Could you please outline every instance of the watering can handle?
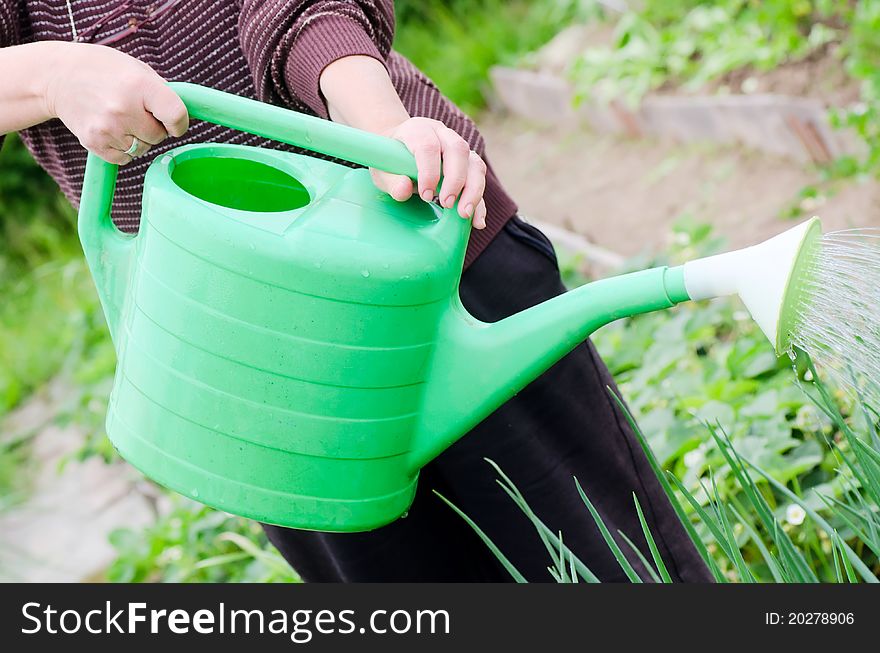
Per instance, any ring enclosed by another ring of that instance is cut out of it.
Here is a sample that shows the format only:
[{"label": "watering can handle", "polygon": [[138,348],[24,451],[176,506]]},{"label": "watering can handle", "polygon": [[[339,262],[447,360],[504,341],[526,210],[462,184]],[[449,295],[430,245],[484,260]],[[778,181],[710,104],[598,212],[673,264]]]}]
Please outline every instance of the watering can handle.
[{"label": "watering can handle", "polygon": [[362,165],[409,177],[414,179],[418,176],[414,158],[402,142],[320,118],[194,84],[171,82],[170,86],[182,99],[191,117],[253,134]]},{"label": "watering can handle", "polygon": [[[258,101],[190,83],[172,82],[170,86],[181,98],[191,117],[260,136],[369,167],[377,168],[390,173],[416,178],[417,170],[414,157],[400,141]],[[101,227],[112,227],[110,213],[118,167],[89,153],[85,174],[79,215],[88,220],[98,220]]]}]

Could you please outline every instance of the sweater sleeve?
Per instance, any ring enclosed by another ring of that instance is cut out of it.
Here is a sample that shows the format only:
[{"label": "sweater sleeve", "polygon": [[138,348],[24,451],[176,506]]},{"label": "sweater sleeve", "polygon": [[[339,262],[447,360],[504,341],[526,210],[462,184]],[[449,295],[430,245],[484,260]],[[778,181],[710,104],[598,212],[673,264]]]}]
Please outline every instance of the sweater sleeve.
[{"label": "sweater sleeve", "polygon": [[337,59],[353,55],[370,56],[385,64],[390,51],[394,33],[394,12],[392,0],[241,0],[239,30],[242,47],[250,67],[259,99],[309,110],[327,119],[328,112],[319,87],[319,78],[324,68]]},{"label": "sweater sleeve", "polygon": [[[19,0],[0,0],[0,47],[5,47],[20,44],[20,38],[21,4]],[[0,149],[2,149],[6,135],[0,134]]]},{"label": "sweater sleeve", "polygon": [[20,22],[22,18],[21,13],[21,4],[20,0],[0,0],[0,47],[5,47],[19,44]]}]

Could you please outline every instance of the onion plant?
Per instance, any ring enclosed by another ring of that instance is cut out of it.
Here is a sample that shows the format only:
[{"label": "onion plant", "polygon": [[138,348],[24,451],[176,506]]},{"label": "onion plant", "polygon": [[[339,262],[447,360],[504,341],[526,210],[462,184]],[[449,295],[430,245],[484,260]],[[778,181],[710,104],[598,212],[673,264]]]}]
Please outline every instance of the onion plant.
[{"label": "onion plant", "polygon": [[[880,549],[880,437],[877,427],[878,414],[859,397],[856,402],[864,428],[860,429],[843,417],[828,387],[819,380],[815,368],[808,361],[814,380],[812,389],[803,388],[809,398],[835,425],[840,437],[825,443],[837,461],[838,491],[815,492],[820,506],[738,453],[721,424],[705,424],[729,468],[736,492],[722,493],[712,471],[699,481],[699,488],[688,488],[677,476],[661,468],[644,435],[621,399],[612,393],[627,418],[684,527],[717,582],[815,583],[829,576],[838,582],[876,582]],[[576,479],[572,480],[585,506],[585,519],[592,519],[627,578],[632,582],[673,582],[635,495],[633,499],[649,555],[637,548],[628,535],[618,530],[619,539],[615,538]],[[512,480],[492,460],[488,460],[498,475],[498,483],[534,527],[547,549],[549,574],[559,583],[600,582],[586,562],[564,544],[563,533],[551,530],[531,508]],[[817,542],[798,546],[781,522],[771,504],[778,500],[798,507],[814,524],[821,535]],[[473,520],[441,496],[473,528],[516,582],[527,582],[524,576]],[[747,560],[742,551],[750,540],[760,555],[760,560]],[[642,578],[634,567],[636,559],[648,572],[649,579]]]}]

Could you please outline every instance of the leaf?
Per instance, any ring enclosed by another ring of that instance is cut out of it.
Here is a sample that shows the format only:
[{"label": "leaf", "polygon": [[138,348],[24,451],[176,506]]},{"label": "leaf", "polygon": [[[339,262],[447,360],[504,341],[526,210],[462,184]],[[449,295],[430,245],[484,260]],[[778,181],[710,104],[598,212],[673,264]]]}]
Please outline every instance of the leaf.
[{"label": "leaf", "polygon": [[561,541],[543,522],[530,507],[521,493],[512,481],[495,462],[490,459],[484,459],[493,467],[500,478],[498,483],[530,520],[544,543],[551,558],[555,556],[557,550],[564,549],[570,557],[581,577],[588,583],[598,583],[599,579],[593,573],[582,561],[563,545]]},{"label": "leaf", "polygon": [[625,556],[617,543],[612,536],[598,512],[583,490],[576,478],[574,478],[579,495],[591,514],[603,538],[620,566],[631,582],[636,583],[642,583],[642,580],[629,561]]},{"label": "leaf", "polygon": [[517,583],[528,583],[526,579],[500,550],[497,546],[474,521],[450,501],[437,491],[433,491],[437,496],[460,516],[474,531],[486,545],[495,556],[504,568]]},{"label": "leaf", "polygon": [[[777,481],[767,474],[759,467],[749,462],[752,467],[780,492],[793,502],[801,506],[807,514],[812,519],[831,537],[835,529],[804,501],[782,484]],[[872,583],[880,582],[877,578],[853,550],[845,542],[841,542],[842,549],[858,574],[867,582]]]},{"label": "leaf", "polygon": [[684,511],[649,445],[648,444],[643,433],[624,402],[610,387],[605,387],[616,403],[636,436],[649,463],[672,506],[682,526],[688,534],[695,547],[717,582],[726,582],[724,576],[699,536],[687,515]]},{"label": "leaf", "polygon": [[[636,494],[633,491],[633,498],[645,539],[648,545],[658,572],[665,583],[672,583],[672,580],[653,537],[644,515]],[[646,568],[650,569],[650,565],[645,564]]]},{"label": "leaf", "polygon": [[658,584],[662,582],[656,571],[652,567],[640,550],[624,532],[618,529],[618,533],[645,568],[650,576],[653,582]]}]

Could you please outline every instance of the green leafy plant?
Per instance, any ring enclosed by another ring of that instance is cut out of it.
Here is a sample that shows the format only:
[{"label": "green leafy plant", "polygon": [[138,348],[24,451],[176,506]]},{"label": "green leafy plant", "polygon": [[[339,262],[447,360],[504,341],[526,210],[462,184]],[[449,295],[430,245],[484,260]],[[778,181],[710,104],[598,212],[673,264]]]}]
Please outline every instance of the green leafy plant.
[{"label": "green leafy plant", "polygon": [[298,582],[299,578],[276,551],[269,546],[265,535],[257,523],[214,510],[175,495],[169,495],[171,509],[150,526],[142,530],[121,529],[112,533],[109,539],[119,555],[107,572],[108,579],[115,582]]},{"label": "green leafy plant", "polygon": [[[880,524],[880,454],[848,425],[824,384],[816,380],[816,404],[839,424],[846,436],[844,442],[827,444],[830,450],[845,464],[852,476],[843,500],[819,492],[825,509],[815,509],[808,500],[738,453],[725,432],[718,425],[705,425],[726,461],[744,502],[722,493],[711,470],[699,482],[702,499],[672,473],[664,473],[646,438],[619,397],[614,396],[637,435],[652,466],[684,526],[717,582],[748,582],[806,583],[824,581],[877,583]],[[653,582],[672,583],[672,579],[634,494],[634,504],[650,554],[650,561],[632,542],[628,534],[617,531],[629,550],[622,549],[577,481],[573,479],[583,503],[626,577],[636,584],[644,581],[632,562],[639,560]],[[499,476],[498,485],[512,498],[543,539],[550,557],[549,574],[558,582],[599,582],[588,566],[563,544],[563,533],[553,534],[532,510],[511,479],[493,462],[489,461]],[[769,494],[798,506],[824,536],[819,554],[824,564],[817,564],[815,551],[797,544],[774,509]],[[525,582],[525,578],[481,529],[447,499],[443,499],[466,520],[517,582]],[[876,434],[876,417],[863,405],[872,439]],[[697,526],[703,527],[707,534],[699,536]],[[758,553],[749,552],[750,543]]]},{"label": "green leafy plant", "polygon": [[[726,542],[722,517],[728,520],[741,546],[742,558],[758,579],[776,578],[766,551],[778,545],[767,542],[766,521],[757,521],[747,490],[727,454],[735,450],[752,473],[759,469],[807,504],[810,510],[829,513],[829,503],[835,507],[832,532],[819,526],[798,503],[784,493],[769,490],[771,483],[759,474],[761,491],[773,516],[820,580],[834,580],[836,564],[845,572],[842,560],[832,550],[833,542],[851,543],[862,558],[876,561],[872,515],[877,513],[877,503],[866,482],[872,468],[864,453],[855,461],[856,441],[872,442],[876,414],[849,396],[818,383],[806,357],[777,359],[770,345],[737,300],[715,300],[619,321],[600,330],[593,338],[646,435],[645,444],[659,462],[656,468],[691,516],[699,509],[712,519],[699,519],[693,525],[693,537],[705,544],[721,574],[737,573],[739,562]],[[668,259],[636,262],[638,268],[651,263],[678,263],[718,251],[722,244],[707,226],[683,218],[675,227]],[[569,287],[584,283],[571,264],[563,270]],[[840,514],[852,519],[853,525],[839,520]],[[861,438],[851,437],[861,428]],[[851,507],[846,512],[838,502]]]},{"label": "green leafy plant", "polygon": [[26,492],[27,488],[28,475],[23,471],[24,465],[28,458],[29,452],[27,439],[8,442],[0,442],[0,511],[16,504]]},{"label": "green leafy plant", "polygon": [[647,92],[670,82],[698,87],[735,70],[749,68],[759,71],[769,70],[785,62],[798,61],[839,37],[834,20],[843,4],[839,2],[722,0],[710,3],[649,0],[616,19],[611,47],[588,48],[571,68],[583,96],[596,96],[606,99],[627,99],[633,104]]},{"label": "green leafy plant", "polygon": [[860,101],[850,106],[831,107],[831,124],[853,130],[865,143],[864,153],[843,156],[825,168],[830,179],[868,173],[876,176],[880,169],[880,51],[876,37],[880,24],[880,4],[872,1],[848,2],[844,0],[719,0],[709,3],[686,0],[648,0],[633,4],[621,15],[601,11],[592,13],[593,19],[608,21],[614,34],[610,45],[587,47],[570,67],[570,74],[577,87],[577,100],[623,100],[634,106],[648,91],[676,86],[692,91],[721,80],[732,73],[757,74],[813,57],[832,57],[839,62],[843,79],[849,79],[860,88]]}]

